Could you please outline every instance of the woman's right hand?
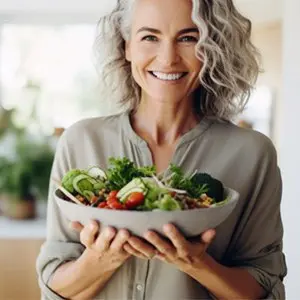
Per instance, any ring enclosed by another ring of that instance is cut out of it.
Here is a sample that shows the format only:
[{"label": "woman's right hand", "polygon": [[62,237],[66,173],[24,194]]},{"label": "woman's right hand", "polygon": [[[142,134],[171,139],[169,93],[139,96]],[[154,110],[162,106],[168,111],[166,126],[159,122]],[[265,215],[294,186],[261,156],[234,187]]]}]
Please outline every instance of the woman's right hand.
[{"label": "woman's right hand", "polygon": [[80,233],[80,241],[86,248],[86,250],[90,256],[94,257],[98,260],[109,263],[108,269],[115,269],[122,265],[131,255],[126,251],[124,250],[124,246],[127,242],[130,237],[130,233],[124,229],[117,231],[114,228],[110,227],[103,228],[100,233],[100,225],[96,221],[92,221],[85,226],[78,222],[71,222],[71,227]]}]

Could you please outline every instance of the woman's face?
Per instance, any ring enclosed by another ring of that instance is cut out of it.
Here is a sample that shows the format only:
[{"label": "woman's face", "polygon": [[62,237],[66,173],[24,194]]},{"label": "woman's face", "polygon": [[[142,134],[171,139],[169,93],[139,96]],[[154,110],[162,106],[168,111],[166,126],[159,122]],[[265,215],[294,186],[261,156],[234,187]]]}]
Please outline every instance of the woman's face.
[{"label": "woman's face", "polygon": [[162,101],[172,101],[178,102],[188,97],[199,85],[199,74],[202,64],[195,55],[195,47],[199,37],[198,29],[191,19],[192,7],[192,2],[189,0],[137,0],[134,8],[130,40],[126,44],[126,59],[131,62],[132,72],[134,79],[142,89],[143,94],[148,97]]}]

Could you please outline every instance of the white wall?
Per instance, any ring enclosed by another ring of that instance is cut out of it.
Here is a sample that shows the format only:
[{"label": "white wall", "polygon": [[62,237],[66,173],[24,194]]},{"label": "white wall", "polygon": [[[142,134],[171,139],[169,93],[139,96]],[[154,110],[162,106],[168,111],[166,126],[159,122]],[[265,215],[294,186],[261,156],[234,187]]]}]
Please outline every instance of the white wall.
[{"label": "white wall", "polygon": [[96,13],[100,13],[104,10],[106,10],[113,6],[116,0],[87,0],[83,1],[65,0],[8,0],[0,0],[0,10],[4,13],[22,12],[23,13],[29,12],[46,13],[81,13],[85,14]]},{"label": "white wall", "polygon": [[63,0],[0,0],[0,22],[27,22],[32,19],[32,23],[68,23],[89,22],[96,23],[99,18],[99,16],[107,12],[113,8],[117,0],[84,0],[86,1]]},{"label": "white wall", "polygon": [[[19,13],[23,14],[30,13],[53,14],[51,13],[66,14],[82,14],[92,16],[94,20],[95,17],[116,4],[116,0],[84,0],[86,1],[78,0],[0,0],[0,14],[14,14]],[[280,19],[282,16],[282,0],[233,0],[244,14],[245,13],[254,23],[260,23],[273,22]]]},{"label": "white wall", "polygon": [[277,22],[266,25],[255,26],[253,29],[252,40],[255,45],[261,53],[263,66],[264,71],[259,76],[257,84],[269,86],[273,91],[275,104],[274,127],[273,131],[274,135],[273,142],[278,145],[280,137],[281,114],[282,94],[282,22]]},{"label": "white wall", "polygon": [[299,38],[300,24],[300,0],[284,0],[283,47],[283,90],[282,113],[282,124],[280,138],[281,165],[284,183],[283,210],[283,218],[285,226],[285,233],[284,242],[288,265],[288,274],[286,283],[287,293],[287,299],[299,299],[300,291],[300,285],[298,280],[300,267],[300,218],[299,214],[300,206],[299,194],[300,162],[300,98],[299,94],[300,84],[300,42]]}]

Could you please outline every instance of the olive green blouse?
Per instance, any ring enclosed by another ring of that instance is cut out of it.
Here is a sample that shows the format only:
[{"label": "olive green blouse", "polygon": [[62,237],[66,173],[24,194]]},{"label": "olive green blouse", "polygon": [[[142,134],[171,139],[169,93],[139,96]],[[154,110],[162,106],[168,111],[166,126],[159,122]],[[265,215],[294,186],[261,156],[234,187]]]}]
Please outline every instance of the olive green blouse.
[{"label": "olive green blouse", "polygon": [[[286,266],[282,246],[283,229],[280,210],[282,187],[280,171],[277,165],[277,156],[272,142],[262,134],[252,130],[242,129],[233,124],[216,121],[204,118],[198,125],[183,135],[177,145],[172,161],[189,174],[196,169],[209,173],[220,180],[227,186],[238,191],[240,195],[240,199],[233,213],[220,225],[216,228],[217,236],[208,249],[209,254],[222,265],[244,268],[261,284],[268,293],[267,299],[285,299],[283,279],[286,274]],[[89,119],[78,122],[66,130],[60,139],[58,144],[52,172],[53,177],[60,178],[71,168],[85,168],[96,165],[106,168],[110,156],[121,157],[126,156],[140,166],[153,164],[151,153],[146,142],[133,131],[130,121],[129,112],[111,116]],[[116,300],[172,300],[195,299],[213,299],[212,295],[199,283],[173,266],[154,259],[149,261],[132,257],[118,270],[95,299]],[[50,185],[47,220],[47,239],[41,249],[37,262],[37,270],[43,299],[63,299],[46,286],[50,277],[61,263],[78,258],[84,250],[84,246],[79,243],[79,234],[70,229],[68,220],[62,215],[53,198],[54,187]]]}]

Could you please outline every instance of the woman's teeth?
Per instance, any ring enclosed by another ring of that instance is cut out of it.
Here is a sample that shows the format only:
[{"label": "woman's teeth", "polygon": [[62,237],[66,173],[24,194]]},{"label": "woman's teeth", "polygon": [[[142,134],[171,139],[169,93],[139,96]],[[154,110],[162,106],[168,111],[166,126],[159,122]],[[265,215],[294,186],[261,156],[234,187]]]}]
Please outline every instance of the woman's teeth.
[{"label": "woman's teeth", "polygon": [[170,73],[166,74],[168,73],[155,72],[151,72],[151,74],[152,74],[159,79],[164,80],[171,81],[178,80],[183,77],[186,73]]}]

